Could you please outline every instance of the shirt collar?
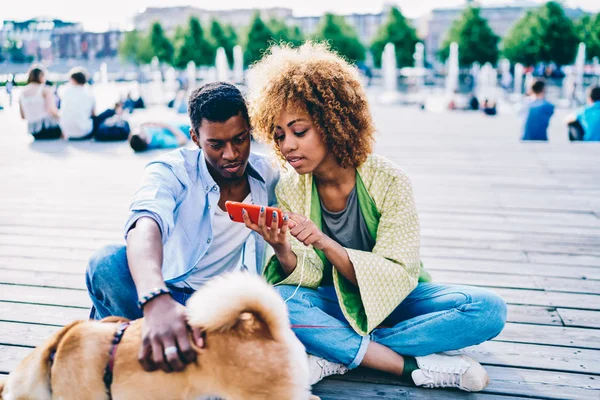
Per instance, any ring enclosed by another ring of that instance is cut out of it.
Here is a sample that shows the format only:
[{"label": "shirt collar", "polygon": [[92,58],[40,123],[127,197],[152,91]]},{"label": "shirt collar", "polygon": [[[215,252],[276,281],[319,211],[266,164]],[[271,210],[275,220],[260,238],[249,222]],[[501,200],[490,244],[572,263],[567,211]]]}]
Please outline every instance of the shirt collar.
[{"label": "shirt collar", "polygon": [[[202,150],[200,153],[198,162],[200,175],[203,183],[204,188],[206,192],[218,190],[218,186],[216,182],[210,173],[208,169],[207,162],[204,156],[204,152]],[[251,153],[250,155],[246,169],[246,173],[251,177],[263,183],[267,182],[266,181],[255,166],[254,166],[252,161],[254,157]]]}]

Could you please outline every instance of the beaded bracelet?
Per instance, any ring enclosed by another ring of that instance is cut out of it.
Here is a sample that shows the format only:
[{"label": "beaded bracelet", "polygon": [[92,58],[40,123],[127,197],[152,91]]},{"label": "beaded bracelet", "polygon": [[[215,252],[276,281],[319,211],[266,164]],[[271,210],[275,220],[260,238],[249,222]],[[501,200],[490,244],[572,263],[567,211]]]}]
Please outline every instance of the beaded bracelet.
[{"label": "beaded bracelet", "polygon": [[157,297],[162,295],[167,294],[171,295],[171,291],[169,289],[165,288],[155,288],[150,292],[142,297],[137,303],[139,308],[142,310],[145,305],[151,300]]}]

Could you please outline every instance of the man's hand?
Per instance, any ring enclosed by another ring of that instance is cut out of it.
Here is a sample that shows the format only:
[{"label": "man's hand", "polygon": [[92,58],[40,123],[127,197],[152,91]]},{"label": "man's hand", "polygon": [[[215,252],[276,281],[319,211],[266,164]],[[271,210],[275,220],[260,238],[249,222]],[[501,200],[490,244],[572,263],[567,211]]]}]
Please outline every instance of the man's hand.
[{"label": "man's hand", "polygon": [[[144,308],[144,320],[142,330],[142,344],[139,354],[138,359],[145,371],[153,371],[159,368],[165,372],[182,371],[186,365],[196,360],[196,352],[189,340],[194,340],[197,347],[204,347],[204,342],[200,330],[190,328],[187,324],[187,320],[185,308],[168,295],[161,295],[149,301]],[[164,351],[170,348],[176,348],[178,352],[172,351]]]}]

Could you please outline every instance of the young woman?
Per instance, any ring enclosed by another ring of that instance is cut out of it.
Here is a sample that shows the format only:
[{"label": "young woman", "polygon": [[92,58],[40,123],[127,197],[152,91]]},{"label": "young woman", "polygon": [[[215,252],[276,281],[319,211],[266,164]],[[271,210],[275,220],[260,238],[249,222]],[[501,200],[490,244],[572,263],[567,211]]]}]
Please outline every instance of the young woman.
[{"label": "young woman", "polygon": [[257,225],[245,217],[246,225],[262,235],[275,251],[263,273],[287,302],[294,330],[310,354],[313,383],[330,374],[342,373],[359,365],[411,378],[416,385],[427,387],[454,387],[468,391],[481,391],[489,382],[486,372],[478,362],[464,355],[451,356],[437,353],[464,348],[491,339],[500,333],[505,323],[506,305],[500,297],[483,289],[426,282],[420,278],[420,237],[419,222],[409,179],[399,167],[383,157],[371,154],[375,129],[357,69],[321,44],[308,43],[297,49],[273,47],[266,57],[252,67],[249,74],[251,117],[257,138],[272,143],[277,154],[291,166],[275,188],[279,205],[287,213],[283,227],[277,230],[276,217],[262,213]]},{"label": "young woman", "polygon": [[28,72],[27,84],[23,90],[19,101],[21,117],[28,122],[28,132],[33,136],[35,140],[56,139],[61,138],[62,134],[58,121],[59,113],[54,101],[54,95],[51,88],[46,85],[46,74],[44,68],[40,65],[33,65]]}]

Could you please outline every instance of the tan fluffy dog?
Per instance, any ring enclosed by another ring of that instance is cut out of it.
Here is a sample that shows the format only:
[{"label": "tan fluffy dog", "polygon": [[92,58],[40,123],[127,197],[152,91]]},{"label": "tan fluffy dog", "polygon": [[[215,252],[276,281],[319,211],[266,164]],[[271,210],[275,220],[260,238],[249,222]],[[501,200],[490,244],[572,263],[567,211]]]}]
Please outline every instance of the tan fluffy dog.
[{"label": "tan fluffy dog", "polygon": [[[192,296],[187,304],[189,325],[203,329],[205,333],[205,347],[197,349],[197,362],[189,365],[181,372],[165,373],[161,371],[145,372],[136,358],[141,345],[142,320],[135,321],[126,331],[116,351],[111,393],[114,400],[159,399],[196,399],[206,395],[214,395],[227,399],[253,400],[274,399],[306,400],[315,397],[310,395],[307,359],[304,348],[292,332],[284,303],[277,293],[259,277],[244,273],[234,273],[213,280]],[[102,376],[109,359],[109,352],[117,324],[112,322],[77,321],[65,327],[25,358],[9,376],[5,384],[0,384],[0,400],[39,400],[62,399],[67,400],[108,399]],[[54,352],[54,362],[50,360]]]}]

